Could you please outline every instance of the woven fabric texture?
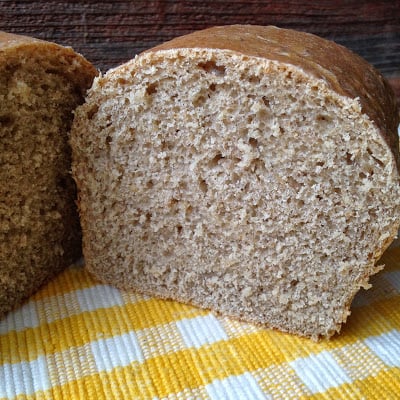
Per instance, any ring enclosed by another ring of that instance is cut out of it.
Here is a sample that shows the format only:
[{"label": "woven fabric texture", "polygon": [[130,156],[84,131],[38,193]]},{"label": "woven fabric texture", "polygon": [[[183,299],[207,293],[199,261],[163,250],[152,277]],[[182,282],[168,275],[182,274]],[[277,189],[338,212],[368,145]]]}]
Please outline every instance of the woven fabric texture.
[{"label": "woven fabric texture", "polygon": [[358,294],[352,305],[352,314],[340,335],[320,343],[243,323],[179,303],[121,291],[100,283],[93,279],[82,266],[72,266],[43,288],[20,307],[0,321],[0,399],[212,399],[400,399],[400,247],[386,251],[382,261],[387,267],[372,279],[373,288]]}]

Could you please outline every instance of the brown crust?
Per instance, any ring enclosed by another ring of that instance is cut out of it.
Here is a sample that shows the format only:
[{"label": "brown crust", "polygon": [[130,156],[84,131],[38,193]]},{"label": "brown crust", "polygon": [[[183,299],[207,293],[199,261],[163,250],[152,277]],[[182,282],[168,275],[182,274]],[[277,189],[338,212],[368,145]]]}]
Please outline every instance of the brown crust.
[{"label": "brown crust", "polygon": [[75,83],[81,90],[82,97],[86,94],[86,90],[91,86],[94,76],[98,75],[97,69],[81,55],[69,47],[65,47],[57,44],[26,36],[13,34],[2,31],[0,31],[0,62],[3,62],[4,58],[15,54],[20,51],[33,52],[37,50],[46,51],[56,57],[61,54],[72,65],[75,61],[76,65],[76,70],[68,74],[68,79]]},{"label": "brown crust", "polygon": [[273,26],[231,25],[210,28],[179,37],[148,50],[148,52],[181,48],[202,48],[228,50],[252,57],[258,57],[289,64],[300,68],[317,79],[323,79],[329,87],[339,94],[351,98],[359,98],[363,112],[375,123],[384,139],[391,149],[396,162],[398,171],[400,170],[399,140],[397,130],[399,123],[399,114],[397,110],[396,98],[389,84],[377,70],[361,57],[344,47],[333,42],[308,33],[278,28]]},{"label": "brown crust", "polygon": [[21,45],[29,43],[30,44],[34,43],[38,44],[51,45],[59,46],[53,43],[44,41],[42,40],[27,36],[10,33],[8,32],[0,31],[0,51],[2,51],[11,48],[17,47]]}]

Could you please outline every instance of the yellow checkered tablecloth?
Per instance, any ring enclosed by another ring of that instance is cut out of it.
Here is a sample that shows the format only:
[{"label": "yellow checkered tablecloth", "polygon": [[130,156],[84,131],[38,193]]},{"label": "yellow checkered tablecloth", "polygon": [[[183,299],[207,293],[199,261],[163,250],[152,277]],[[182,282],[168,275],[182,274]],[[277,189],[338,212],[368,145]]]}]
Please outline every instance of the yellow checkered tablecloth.
[{"label": "yellow checkered tablecloth", "polygon": [[82,266],[72,266],[43,288],[27,302],[0,322],[0,399],[11,399],[226,399],[400,399],[400,247],[388,251],[383,258],[386,268],[372,279],[373,288],[358,295],[353,303],[351,315],[340,336],[320,343],[234,321],[190,306],[132,293],[125,293],[95,281]]}]

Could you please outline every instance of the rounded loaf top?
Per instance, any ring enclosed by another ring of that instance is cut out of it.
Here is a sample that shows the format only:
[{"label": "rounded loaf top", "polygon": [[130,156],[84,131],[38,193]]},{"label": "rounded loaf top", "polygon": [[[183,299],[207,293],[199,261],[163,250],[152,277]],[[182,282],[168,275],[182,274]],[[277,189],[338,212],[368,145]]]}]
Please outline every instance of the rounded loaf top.
[{"label": "rounded loaf top", "polygon": [[361,57],[345,47],[334,42],[309,33],[280,28],[273,26],[238,25],[220,26],[198,31],[178,37],[144,52],[144,53],[181,48],[204,48],[228,50],[253,57],[264,58],[292,65],[303,70],[317,79],[321,79],[338,94],[351,98],[358,98],[363,112],[376,124],[385,140],[393,151],[398,169],[400,170],[399,142],[397,128],[400,122],[395,95],[387,81],[374,67]]},{"label": "rounded loaf top", "polygon": [[[25,57],[33,56],[40,57],[42,61],[46,59],[53,60],[58,59],[59,69],[59,73],[65,75],[68,80],[76,84],[76,89],[84,96],[87,89],[91,86],[94,76],[98,75],[97,69],[84,57],[80,54],[74,51],[71,47],[67,47],[51,42],[27,36],[14,34],[2,31],[0,31],[0,64],[12,64],[12,59],[20,60]],[[53,69],[55,64],[51,64]],[[57,72],[50,70],[48,72]]]}]

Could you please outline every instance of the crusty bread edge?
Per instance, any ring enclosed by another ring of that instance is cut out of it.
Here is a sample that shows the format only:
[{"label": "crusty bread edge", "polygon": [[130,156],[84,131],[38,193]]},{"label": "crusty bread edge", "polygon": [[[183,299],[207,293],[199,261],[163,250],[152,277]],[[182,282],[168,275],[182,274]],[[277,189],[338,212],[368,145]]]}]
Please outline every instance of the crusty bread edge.
[{"label": "crusty bread edge", "polygon": [[192,48],[229,50],[250,57],[257,57],[276,61],[295,66],[317,79],[323,79],[332,90],[341,95],[353,99],[357,98],[361,104],[362,110],[375,124],[392,151],[399,173],[400,169],[399,138],[397,131],[400,121],[400,116],[396,98],[393,90],[387,81],[378,70],[361,57],[345,47],[334,42],[309,33],[280,28],[273,26],[241,25],[228,25],[209,28],[178,37],[145,51],[140,54],[180,48],[188,49]]}]

